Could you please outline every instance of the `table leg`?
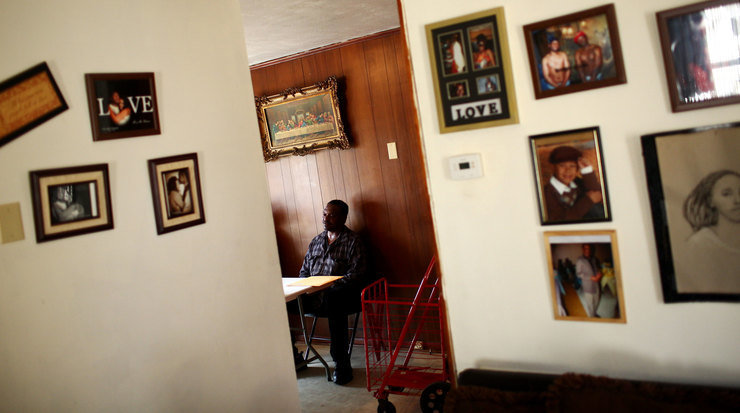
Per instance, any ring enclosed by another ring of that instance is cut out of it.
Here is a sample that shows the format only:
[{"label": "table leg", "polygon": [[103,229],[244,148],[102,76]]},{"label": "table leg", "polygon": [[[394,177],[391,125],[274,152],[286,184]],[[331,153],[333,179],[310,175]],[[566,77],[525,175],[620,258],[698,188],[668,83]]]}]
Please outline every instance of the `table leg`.
[{"label": "table leg", "polygon": [[299,312],[301,327],[304,339],[307,349],[306,354],[314,353],[315,357],[307,358],[300,366],[307,364],[312,360],[317,359],[321,362],[324,367],[329,381],[332,381],[330,370],[328,365],[326,362],[315,349],[313,346],[308,343],[308,335],[306,331],[304,312],[302,302],[302,297],[298,295],[297,301]]}]

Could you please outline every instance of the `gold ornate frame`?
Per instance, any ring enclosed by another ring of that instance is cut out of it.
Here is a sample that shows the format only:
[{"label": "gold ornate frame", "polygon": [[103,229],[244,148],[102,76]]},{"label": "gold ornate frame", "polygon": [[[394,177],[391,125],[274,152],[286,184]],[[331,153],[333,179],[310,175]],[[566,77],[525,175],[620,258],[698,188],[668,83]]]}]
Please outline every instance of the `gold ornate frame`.
[{"label": "gold ornate frame", "polygon": [[348,149],[350,145],[341,118],[338,101],[337,80],[333,75],[326,80],[304,88],[288,88],[278,94],[254,98],[256,106],[261,135],[264,159],[267,163],[282,156],[293,155],[304,156],[321,149]]}]

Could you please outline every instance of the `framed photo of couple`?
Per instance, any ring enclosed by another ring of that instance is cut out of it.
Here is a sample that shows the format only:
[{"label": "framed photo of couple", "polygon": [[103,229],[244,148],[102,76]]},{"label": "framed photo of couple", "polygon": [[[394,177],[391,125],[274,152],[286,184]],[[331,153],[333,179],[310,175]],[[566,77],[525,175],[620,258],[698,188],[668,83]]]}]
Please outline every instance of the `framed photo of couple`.
[{"label": "framed photo of couple", "polygon": [[611,214],[607,189],[604,163],[601,151],[600,131],[598,127],[585,128],[530,136],[530,145],[534,167],[535,181],[539,204],[541,225],[546,225],[611,221]]},{"label": "framed photo of couple", "polygon": [[663,294],[664,302],[711,301],[740,302],[740,186],[740,122],[644,135],[641,139]]},{"label": "framed photo of couple", "polygon": [[594,231],[574,231],[544,232],[554,316],[556,320],[589,321],[620,323],[626,323],[625,308],[620,263],[615,230],[596,230]]},{"label": "framed photo of couple", "polygon": [[154,206],[157,234],[162,234],[205,223],[205,218],[199,173],[197,153],[180,155],[153,159],[148,161],[149,172]]},{"label": "framed photo of couple", "polygon": [[538,22],[523,26],[530,63],[530,70],[536,99],[545,98],[565,94],[626,83],[626,78],[614,5],[610,4],[598,7]]},{"label": "framed photo of couple", "polygon": [[426,32],[435,90],[439,124],[441,133],[518,123],[518,117],[503,9],[502,7],[426,25]]}]

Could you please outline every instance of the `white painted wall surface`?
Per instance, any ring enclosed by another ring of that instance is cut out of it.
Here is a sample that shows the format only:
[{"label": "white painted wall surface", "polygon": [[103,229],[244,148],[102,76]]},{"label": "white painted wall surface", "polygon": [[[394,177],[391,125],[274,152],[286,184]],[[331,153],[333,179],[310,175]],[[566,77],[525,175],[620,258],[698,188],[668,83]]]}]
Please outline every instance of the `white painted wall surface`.
[{"label": "white painted wall surface", "polygon": [[[464,1],[401,0],[410,48],[435,222],[457,370],[474,367],[554,372],[574,371],[618,377],[740,385],[740,305],[728,303],[663,304],[640,142],[640,135],[740,120],[738,105],[671,113],[655,16],[656,12],[692,2],[671,0],[615,0],[615,4],[628,84],[535,100],[522,26],[528,24],[606,4],[595,0],[559,2],[536,0]],[[520,124],[440,135],[424,25],[500,6],[504,7],[520,120]],[[528,136],[592,126],[600,127],[613,222],[541,227],[540,223]],[[557,321],[553,319],[543,232],[547,230],[586,230],[591,229],[616,229],[621,262],[627,324]],[[481,152],[485,177],[467,181],[449,179],[447,161],[449,156]]]},{"label": "white painted wall surface", "polygon": [[[238,2],[137,0],[122,2],[82,0],[52,1],[3,0],[0,15],[0,79],[6,79],[42,61],[47,61],[70,109],[0,148],[0,204],[20,202],[26,240],[0,245],[0,411],[156,412],[173,411],[298,412],[299,404],[281,288],[279,263],[260,146]],[[28,173],[32,170],[108,162],[115,229],[36,244]],[[162,135],[92,142],[84,81],[85,72],[155,72]],[[192,152],[198,155],[207,223],[160,236],[156,234],[147,166],[148,159]]]}]

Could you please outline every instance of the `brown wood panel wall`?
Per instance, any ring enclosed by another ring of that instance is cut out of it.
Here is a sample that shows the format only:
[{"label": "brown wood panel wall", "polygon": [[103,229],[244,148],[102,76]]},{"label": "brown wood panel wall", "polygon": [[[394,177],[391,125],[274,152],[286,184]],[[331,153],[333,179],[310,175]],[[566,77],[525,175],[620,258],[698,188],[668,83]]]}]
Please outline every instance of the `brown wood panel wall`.
[{"label": "brown wood panel wall", "polygon": [[[303,87],[335,75],[339,81],[339,92],[345,125],[350,138],[351,150],[324,150],[302,157],[290,156],[266,163],[267,174],[283,275],[296,276],[310,240],[323,229],[321,221],[323,207],[328,201],[336,198],[345,200],[351,206],[347,225],[365,238],[379,272],[393,283],[417,284],[436,249],[427,187],[410,80],[407,52],[400,31],[392,31],[371,38],[254,69],[251,72],[255,96],[273,95],[289,87]],[[397,143],[398,159],[388,160],[387,145],[390,141]]]}]

